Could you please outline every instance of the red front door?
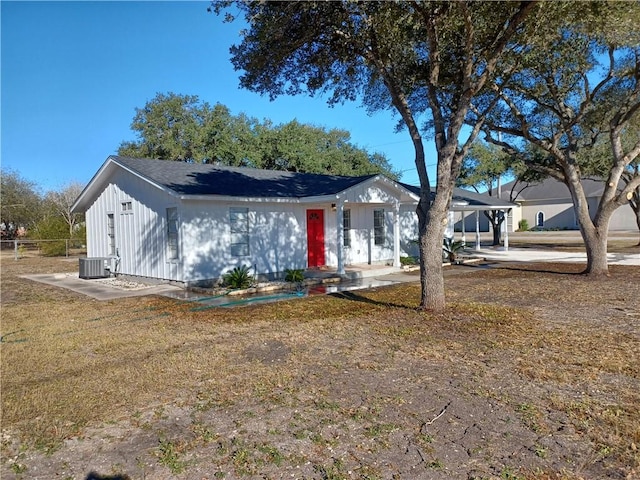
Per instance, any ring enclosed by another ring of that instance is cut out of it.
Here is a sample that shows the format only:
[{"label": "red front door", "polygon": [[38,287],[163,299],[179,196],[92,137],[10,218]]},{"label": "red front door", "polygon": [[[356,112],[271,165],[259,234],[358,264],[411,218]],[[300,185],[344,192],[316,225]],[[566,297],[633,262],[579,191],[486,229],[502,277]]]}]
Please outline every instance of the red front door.
[{"label": "red front door", "polygon": [[308,256],[308,267],[317,267],[325,265],[324,223],[324,210],[307,210],[307,234]]}]

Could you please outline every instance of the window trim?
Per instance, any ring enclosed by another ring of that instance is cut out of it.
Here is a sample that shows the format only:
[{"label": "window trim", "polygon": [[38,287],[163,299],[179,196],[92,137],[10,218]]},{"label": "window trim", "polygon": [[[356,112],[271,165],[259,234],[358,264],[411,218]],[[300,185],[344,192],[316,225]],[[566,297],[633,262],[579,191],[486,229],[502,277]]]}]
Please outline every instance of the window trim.
[{"label": "window trim", "polygon": [[[236,257],[246,257],[250,255],[249,217],[249,207],[229,207],[229,231],[230,239],[229,243],[231,256]],[[242,215],[244,215],[244,219],[242,219]]]},{"label": "window trim", "polygon": [[[165,211],[167,242],[167,261],[176,261],[180,259],[180,251],[179,232],[180,228],[178,211],[177,207],[167,207]],[[171,218],[170,213],[174,213],[175,217],[174,219]],[[172,230],[172,223],[175,227],[175,230]],[[175,247],[171,246],[175,243]]]},{"label": "window trim", "polygon": [[[373,222],[374,244],[376,246],[382,246],[386,245],[386,223],[385,210],[383,209],[377,208],[373,210]],[[379,222],[379,224],[376,223]]]},{"label": "window trim", "polygon": [[107,222],[106,226],[107,240],[107,251],[109,256],[115,256],[117,248],[116,247],[116,236],[115,221],[115,217],[114,213],[107,213]]},{"label": "window trim", "polygon": [[133,210],[132,201],[128,200],[129,201],[124,201],[120,202],[121,212],[123,214],[132,214]]},{"label": "window trim", "polygon": [[351,247],[351,209],[344,209],[343,212],[342,224],[343,232],[343,247],[347,247],[347,248]]}]

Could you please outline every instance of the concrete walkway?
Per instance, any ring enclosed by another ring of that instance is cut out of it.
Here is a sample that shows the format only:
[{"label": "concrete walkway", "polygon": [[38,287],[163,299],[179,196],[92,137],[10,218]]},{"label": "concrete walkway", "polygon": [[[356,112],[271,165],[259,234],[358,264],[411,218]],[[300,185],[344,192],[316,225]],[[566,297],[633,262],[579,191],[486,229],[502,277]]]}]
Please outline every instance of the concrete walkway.
[{"label": "concrete walkway", "polygon": [[[509,248],[506,252],[503,247],[493,249],[485,249],[474,251],[473,255],[489,260],[495,261],[516,262],[561,262],[586,263],[587,259],[586,253],[582,252],[570,252],[548,249]],[[631,265],[640,266],[640,253],[629,254],[621,253],[609,253],[607,256],[609,265]]]},{"label": "concrete walkway", "polygon": [[[153,295],[164,295],[174,298],[184,298],[185,290],[178,286],[164,283],[158,284],[148,284],[124,280],[118,278],[87,280],[78,278],[77,274],[62,273],[58,274],[42,274],[24,275],[23,278],[46,284],[71,290],[101,301],[130,297]],[[478,261],[486,260],[496,262],[567,262],[586,263],[586,254],[582,252],[570,252],[548,249],[510,248],[506,251],[500,246],[499,248],[486,248],[481,250],[470,252]],[[378,269],[371,267],[360,273],[360,277],[325,285],[314,286],[312,294],[327,293],[368,288],[398,283],[419,282],[420,278],[418,271],[408,272],[383,266]],[[627,254],[619,253],[609,253],[608,260],[610,265],[619,265],[640,266],[640,253]],[[463,272],[460,268],[444,267],[444,275]]]}]

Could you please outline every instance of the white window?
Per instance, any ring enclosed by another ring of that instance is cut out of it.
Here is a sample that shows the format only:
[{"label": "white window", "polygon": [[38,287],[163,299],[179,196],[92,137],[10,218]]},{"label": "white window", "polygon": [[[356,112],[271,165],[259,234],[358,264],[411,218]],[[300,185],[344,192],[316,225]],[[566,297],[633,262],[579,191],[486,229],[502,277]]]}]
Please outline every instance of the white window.
[{"label": "white window", "polygon": [[166,208],[167,230],[167,260],[175,260],[179,258],[179,248],[178,241],[179,237],[178,233],[179,229],[178,222],[178,215],[176,207]]},{"label": "white window", "polygon": [[124,213],[132,213],[132,203],[131,201],[127,201],[125,202],[121,202],[121,211]]},{"label": "white window", "polygon": [[374,244],[380,246],[385,244],[386,237],[385,234],[385,213],[383,209],[374,209]]},{"label": "white window", "polygon": [[350,209],[344,209],[343,212],[343,246],[347,247],[351,247],[351,238],[350,234],[351,228],[351,220]]},{"label": "white window", "polygon": [[248,208],[236,207],[231,207],[229,212],[230,218],[230,234],[231,256],[249,256],[249,221]]},{"label": "white window", "polygon": [[107,225],[108,251],[108,255],[112,256],[116,256],[116,246],[115,229],[114,214],[107,214]]},{"label": "white window", "polygon": [[536,218],[536,227],[540,227],[540,228],[544,227],[544,212],[541,211],[537,213]]}]

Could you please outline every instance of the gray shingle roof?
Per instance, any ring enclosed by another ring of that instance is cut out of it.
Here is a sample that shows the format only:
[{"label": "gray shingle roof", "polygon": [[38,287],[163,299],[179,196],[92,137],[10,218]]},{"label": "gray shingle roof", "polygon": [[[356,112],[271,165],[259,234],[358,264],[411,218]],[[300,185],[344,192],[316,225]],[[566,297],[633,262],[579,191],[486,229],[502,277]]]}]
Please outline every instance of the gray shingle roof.
[{"label": "gray shingle roof", "polygon": [[[452,198],[453,202],[466,202],[471,207],[476,207],[477,210],[481,207],[487,207],[487,209],[513,208],[518,206],[517,205],[506,200],[490,196],[486,194],[482,194],[459,188],[454,188],[453,194]],[[420,187],[400,183],[403,186],[419,196],[420,194]],[[435,195],[435,189],[431,188],[431,198],[433,199]]]},{"label": "gray shingle roof", "polygon": [[[570,191],[566,184],[553,178],[546,178],[543,182],[531,186],[522,191],[516,200],[520,201],[551,200],[570,200],[571,196]],[[605,185],[603,180],[588,178],[582,179],[582,186],[587,197],[598,197],[602,195]],[[502,186],[504,192],[508,194],[515,182],[510,182]],[[522,188],[523,184],[519,184],[518,188]]]},{"label": "gray shingle roof", "polygon": [[331,195],[336,194],[375,176],[371,175],[352,177],[268,170],[189,163],[173,161],[142,159],[118,156],[110,156],[111,160],[153,182],[182,195],[215,195],[241,197],[298,198]]}]

